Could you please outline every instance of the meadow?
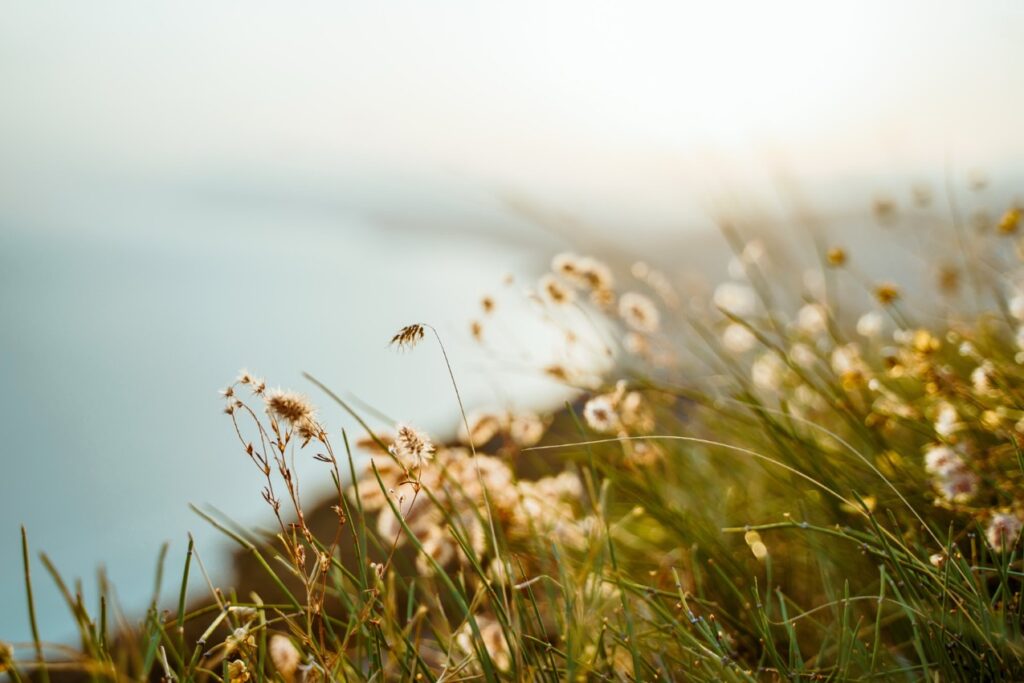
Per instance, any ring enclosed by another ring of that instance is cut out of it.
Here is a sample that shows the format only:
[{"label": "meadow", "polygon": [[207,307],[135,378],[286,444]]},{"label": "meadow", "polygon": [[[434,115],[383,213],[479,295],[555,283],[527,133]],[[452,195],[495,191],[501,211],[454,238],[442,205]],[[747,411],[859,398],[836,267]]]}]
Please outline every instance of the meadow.
[{"label": "meadow", "polygon": [[[464,404],[443,337],[427,322],[411,322],[390,339],[397,354],[436,354],[448,364],[451,382],[435,390],[458,417],[452,440],[436,439],[409,422],[396,424],[312,377],[303,392],[275,388],[259,375],[244,370],[223,389],[225,428],[238,435],[238,465],[259,470],[272,531],[242,528],[209,508],[195,511],[236,543],[238,573],[231,585],[215,586],[191,544],[185,557],[161,556],[151,607],[143,617],[121,614],[111,589],[94,608],[23,535],[26,603],[35,634],[32,643],[0,643],[0,669],[14,680],[302,681],[744,681],[779,680],[1009,681],[1024,679],[1021,529],[1024,518],[1024,280],[1020,208],[1000,206],[960,218],[918,188],[903,205],[882,198],[863,214],[880,252],[907,227],[905,212],[917,211],[913,230],[929,229],[915,260],[929,283],[908,292],[906,271],[877,280],[858,265],[869,258],[824,229],[806,236],[815,262],[798,265],[772,240],[723,223],[733,254],[727,280],[703,287],[681,283],[680,273],[639,262],[619,271],[594,256],[554,254],[547,272],[533,282],[508,281],[467,316],[467,332],[497,355],[541,340],[508,338],[505,310],[526,308],[543,327],[558,359],[529,369],[573,390],[573,399],[554,411],[484,410]],[[34,620],[33,586],[52,579],[60,589],[81,635],[77,648],[44,642]],[[335,492],[323,505],[305,509],[294,462],[317,460]],[[343,410],[362,426],[358,434],[332,429],[314,404]],[[195,584],[208,586],[205,600],[186,599]]]}]

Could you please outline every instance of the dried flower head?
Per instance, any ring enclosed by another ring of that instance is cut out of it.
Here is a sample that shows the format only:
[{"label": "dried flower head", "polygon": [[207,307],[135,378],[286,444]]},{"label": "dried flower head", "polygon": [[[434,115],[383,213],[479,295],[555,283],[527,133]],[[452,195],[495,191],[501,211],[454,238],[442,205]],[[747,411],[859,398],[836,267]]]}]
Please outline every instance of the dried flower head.
[{"label": "dried flower head", "polygon": [[741,354],[751,350],[757,342],[757,340],[753,333],[744,325],[737,323],[731,323],[726,328],[722,336],[722,342],[725,349],[732,353]]},{"label": "dried flower head", "polygon": [[292,680],[301,662],[301,655],[289,637],[279,634],[275,634],[270,639],[268,645],[269,656],[276,670],[288,681]]},{"label": "dried flower head", "polygon": [[1015,207],[1008,210],[1001,218],[997,226],[998,231],[1002,234],[1006,235],[1016,233],[1020,226],[1022,215],[1021,209]]},{"label": "dried flower head", "polygon": [[713,297],[713,301],[716,306],[734,315],[742,317],[752,314],[756,306],[756,295],[752,287],[732,282],[725,282],[716,288]]},{"label": "dried flower head", "polygon": [[845,250],[840,247],[831,247],[826,254],[826,259],[829,265],[833,267],[840,267],[846,264],[848,256]]},{"label": "dried flower head", "polygon": [[493,312],[496,306],[494,298],[488,295],[482,297],[480,302],[481,308],[485,314],[489,314]]},{"label": "dried flower head", "polygon": [[246,664],[242,659],[236,659],[228,664],[228,675],[229,683],[246,683],[251,677]]},{"label": "dried flower head", "polygon": [[418,323],[402,327],[392,338],[390,344],[401,349],[410,349],[423,339],[425,335],[424,325]]},{"label": "dried flower head", "polygon": [[512,440],[518,445],[522,447],[528,447],[536,445],[543,437],[546,427],[543,421],[534,412],[513,414],[509,424],[509,434]]},{"label": "dried flower head", "polygon": [[1011,549],[1016,543],[1020,534],[1022,524],[1019,518],[1011,514],[994,514],[986,530],[986,538],[994,550],[1001,552]]},{"label": "dried flower head", "polygon": [[555,305],[566,305],[572,303],[575,298],[575,292],[563,284],[563,282],[556,277],[550,274],[546,274],[539,279],[538,288],[539,292],[543,299]]},{"label": "dried flower head", "polygon": [[882,330],[883,320],[882,315],[876,311],[870,311],[861,316],[856,323],[856,330],[859,335],[869,338],[877,337]]},{"label": "dried flower head", "polygon": [[627,292],[620,297],[619,304],[619,313],[623,320],[634,330],[645,333],[655,333],[659,327],[660,317],[658,309],[649,298],[641,294],[633,292]]},{"label": "dried flower head", "polygon": [[616,403],[612,395],[605,394],[591,398],[585,405],[583,413],[585,420],[590,427],[598,432],[607,433],[616,431],[620,425],[620,420],[616,407]]},{"label": "dried flower head", "polygon": [[265,398],[266,410],[274,419],[282,421],[294,427],[298,427],[313,420],[314,410],[306,397],[294,392],[277,389],[271,391]]},{"label": "dried flower head", "polygon": [[610,268],[602,262],[592,257],[585,257],[579,261],[577,265],[581,277],[584,284],[594,290],[612,290],[614,282]]},{"label": "dried flower head", "polygon": [[814,303],[804,305],[798,312],[796,324],[798,329],[805,334],[813,336],[823,333],[827,329],[828,323],[828,314],[824,306]]},{"label": "dried flower head", "polygon": [[874,293],[877,301],[883,305],[890,305],[900,298],[900,292],[897,286],[891,283],[883,283],[876,286]]},{"label": "dried flower head", "polygon": [[14,652],[12,646],[5,642],[0,641],[0,674],[5,673],[13,667],[14,659]]},{"label": "dried flower head", "polygon": [[[503,417],[493,412],[483,411],[478,411],[468,415],[467,420],[459,426],[459,438],[462,443],[471,444],[475,447],[482,447],[502,431],[504,422]],[[468,432],[465,422],[469,422]]]},{"label": "dried flower head", "polygon": [[432,458],[435,449],[429,437],[407,425],[398,425],[396,437],[388,450],[406,467],[418,466],[422,461]]}]

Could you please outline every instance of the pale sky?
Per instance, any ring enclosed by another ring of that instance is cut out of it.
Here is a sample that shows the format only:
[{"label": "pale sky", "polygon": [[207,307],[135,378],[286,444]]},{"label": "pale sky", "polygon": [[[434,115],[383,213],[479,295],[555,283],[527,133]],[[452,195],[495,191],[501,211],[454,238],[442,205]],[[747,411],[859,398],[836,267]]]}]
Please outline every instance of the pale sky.
[{"label": "pale sky", "polygon": [[0,108],[0,203],[33,203],[59,178],[109,180],[249,173],[278,177],[322,177],[353,170],[431,175],[441,170],[485,182],[568,197],[596,192],[640,205],[672,206],[682,186],[697,188],[778,157],[807,178],[887,169],[929,169],[952,159],[958,168],[995,167],[1024,159],[1024,137],[1019,132],[1024,91],[1024,5],[1005,2],[439,2],[177,2],[4,0],[6,21],[0,22],[0,76],[6,105]]}]

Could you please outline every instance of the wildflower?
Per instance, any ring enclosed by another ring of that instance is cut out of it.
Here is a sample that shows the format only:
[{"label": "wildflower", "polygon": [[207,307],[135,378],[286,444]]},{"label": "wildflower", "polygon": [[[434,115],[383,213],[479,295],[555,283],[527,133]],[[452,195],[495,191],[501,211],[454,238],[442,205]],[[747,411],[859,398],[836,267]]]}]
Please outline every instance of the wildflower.
[{"label": "wildflower", "polygon": [[623,345],[627,352],[636,355],[642,356],[647,354],[651,348],[647,338],[636,332],[630,331],[623,338]]},{"label": "wildflower", "polygon": [[936,433],[942,437],[949,437],[959,428],[958,419],[958,415],[955,408],[950,403],[944,403],[940,405],[934,426]]},{"label": "wildflower", "polygon": [[829,265],[833,267],[842,267],[847,261],[847,255],[845,250],[840,247],[831,247],[826,254],[826,259]]},{"label": "wildflower", "polygon": [[476,412],[469,415],[467,421],[469,426],[468,431],[465,422],[459,428],[459,439],[464,443],[479,447],[491,441],[502,429],[502,419],[498,415],[488,412]]},{"label": "wildflower", "polygon": [[1024,294],[1020,293],[1017,293],[1010,298],[1008,302],[1008,309],[1011,316],[1018,320],[1024,320]]},{"label": "wildflower", "polygon": [[817,356],[811,347],[802,343],[796,343],[790,349],[789,355],[792,361],[797,365],[805,369],[812,367],[817,361]]},{"label": "wildflower", "polygon": [[948,446],[944,445],[938,445],[930,448],[925,454],[925,468],[929,473],[937,475],[946,475],[962,469],[964,466],[964,462],[956,452]]},{"label": "wildflower", "polygon": [[241,369],[236,381],[241,384],[249,384],[254,379],[247,369]]},{"label": "wildflower", "polygon": [[553,257],[551,267],[553,272],[566,278],[574,282],[579,282],[581,276],[580,257],[571,253],[562,253]]},{"label": "wildflower", "polygon": [[279,634],[274,634],[270,639],[268,645],[269,656],[275,668],[288,681],[293,679],[301,661],[301,655],[289,637]]},{"label": "wildflower", "polygon": [[552,303],[558,305],[564,305],[572,303],[575,298],[575,293],[554,276],[549,274],[541,278],[539,284],[539,290],[543,298]]},{"label": "wildflower", "polygon": [[883,320],[882,315],[876,311],[870,311],[861,316],[856,323],[856,330],[859,335],[869,338],[876,337],[881,331]]},{"label": "wildflower", "polygon": [[977,367],[972,371],[970,376],[972,384],[976,392],[980,394],[985,394],[990,392],[992,388],[991,379],[991,375],[992,367],[991,363],[986,361]]},{"label": "wildflower", "polygon": [[756,295],[753,289],[748,286],[731,282],[727,282],[719,285],[715,290],[713,297],[714,304],[723,310],[736,316],[743,317],[753,313],[756,306]]},{"label": "wildflower", "polygon": [[994,550],[1001,552],[1011,549],[1016,543],[1020,534],[1022,525],[1021,521],[1017,516],[1009,514],[996,514],[992,518],[986,530],[987,540]]},{"label": "wildflower", "polygon": [[242,659],[236,659],[228,664],[228,675],[229,683],[246,683],[251,677],[246,664]]},{"label": "wildflower", "polygon": [[14,652],[12,646],[0,640],[0,674],[5,673],[13,667],[14,659]]},{"label": "wildflower", "polygon": [[804,306],[798,311],[797,318],[797,325],[798,329],[808,335],[814,336],[825,331],[827,327],[827,313],[822,305],[812,303]]},{"label": "wildflower", "polygon": [[755,386],[770,391],[776,391],[781,387],[785,365],[781,359],[773,352],[765,352],[756,359],[751,366],[751,378]]},{"label": "wildflower", "polygon": [[606,433],[615,431],[619,426],[620,422],[615,403],[611,395],[605,394],[590,399],[585,405],[583,413],[585,420],[590,427],[596,431]]},{"label": "wildflower", "polygon": [[897,286],[891,283],[882,283],[876,286],[874,294],[876,299],[883,305],[891,305],[900,298],[900,292]]},{"label": "wildflower", "polygon": [[971,499],[976,493],[979,482],[978,477],[972,472],[966,469],[958,469],[940,477],[936,483],[940,493],[945,499],[955,502],[962,502]]},{"label": "wildflower", "polygon": [[314,410],[306,398],[298,393],[278,389],[270,392],[265,399],[267,411],[272,417],[296,427],[302,422],[312,420]]},{"label": "wildflower", "polygon": [[959,269],[952,265],[947,264],[939,268],[938,275],[938,284],[940,291],[949,294],[953,294],[959,289],[960,283],[960,273]]},{"label": "wildflower", "polygon": [[255,647],[255,640],[252,634],[246,628],[238,628],[228,635],[225,642],[229,650]]},{"label": "wildflower", "polygon": [[407,467],[418,466],[423,460],[427,460],[433,457],[434,447],[429,437],[407,425],[398,425],[397,434],[389,449],[392,455]]},{"label": "wildflower", "polygon": [[520,413],[512,416],[509,425],[509,434],[512,440],[518,445],[522,447],[529,447],[537,444],[543,436],[545,429],[545,423],[534,413]]},{"label": "wildflower", "polygon": [[874,200],[873,207],[873,211],[876,217],[879,221],[884,223],[889,222],[895,217],[896,211],[896,206],[895,201],[890,198],[884,197],[879,197]]},{"label": "wildflower", "polygon": [[1022,214],[1021,209],[1015,207],[1010,209],[1003,215],[998,224],[997,228],[1000,233],[1005,235],[1015,233],[1019,228],[1021,222]]},{"label": "wildflower", "polygon": [[591,257],[582,258],[578,263],[578,269],[584,283],[592,289],[597,291],[604,290],[612,290],[614,281],[611,272],[607,265]]},{"label": "wildflower", "polygon": [[630,327],[639,332],[652,333],[657,331],[660,317],[658,310],[651,300],[642,294],[631,292],[627,292],[621,296],[619,303],[619,312],[621,317]]},{"label": "wildflower", "polygon": [[[511,655],[500,623],[490,617],[478,616],[476,619],[483,647],[494,665],[500,671],[508,671],[511,666]],[[455,642],[459,650],[464,654],[470,656],[475,656],[477,651],[474,641],[473,630],[468,621],[454,635]]]},{"label": "wildflower", "polygon": [[401,328],[392,338],[390,344],[396,346],[400,349],[410,349],[423,339],[425,333],[423,325],[417,323]]},{"label": "wildflower", "polygon": [[427,532],[425,538],[421,540],[422,553],[417,555],[416,562],[417,568],[421,574],[429,576],[434,574],[435,566],[444,567],[455,558],[456,551],[454,543],[448,534],[439,527],[433,526]]},{"label": "wildflower", "polygon": [[654,416],[647,402],[641,393],[636,391],[632,391],[625,394],[621,400],[619,412],[622,424],[635,432],[647,433],[653,430],[655,426]]},{"label": "wildflower", "polygon": [[929,556],[929,560],[930,564],[935,567],[940,569],[946,564],[947,558],[944,553],[935,553]]},{"label": "wildflower", "polygon": [[722,337],[723,344],[728,351],[737,354],[745,353],[753,348],[757,340],[753,333],[743,325],[736,323],[732,323],[726,327]]},{"label": "wildflower", "polygon": [[760,240],[755,239],[746,243],[740,255],[742,261],[750,264],[759,265],[763,263],[766,252],[764,243]]}]

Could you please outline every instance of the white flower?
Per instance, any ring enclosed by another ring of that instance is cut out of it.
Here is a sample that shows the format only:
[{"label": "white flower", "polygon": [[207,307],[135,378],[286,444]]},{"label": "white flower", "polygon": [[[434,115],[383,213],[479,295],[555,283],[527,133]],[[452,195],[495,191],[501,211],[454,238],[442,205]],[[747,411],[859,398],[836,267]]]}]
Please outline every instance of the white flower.
[{"label": "white flower", "polygon": [[547,274],[542,276],[538,283],[538,290],[543,299],[555,305],[564,305],[572,303],[575,298],[575,291],[566,286],[563,282],[553,275]]},{"label": "white flower", "polygon": [[805,344],[801,343],[796,343],[790,349],[790,358],[795,364],[805,369],[812,367],[817,362],[817,356],[812,348]]},{"label": "white flower", "polygon": [[742,317],[752,314],[756,307],[756,295],[752,287],[732,282],[726,282],[719,285],[714,292],[713,299],[716,306],[734,315]]},{"label": "white flower", "polygon": [[407,425],[398,425],[397,434],[389,450],[404,466],[409,467],[418,466],[422,460],[430,459],[434,452],[434,447],[429,437]]},{"label": "white flower", "polygon": [[798,329],[808,335],[814,336],[824,332],[827,328],[827,313],[822,305],[812,303],[804,306],[798,311],[797,318],[797,325]]},{"label": "white flower", "polygon": [[623,320],[633,329],[645,333],[652,333],[657,331],[660,320],[659,311],[652,301],[647,297],[641,294],[633,292],[627,292],[622,295],[619,302],[619,313]]},{"label": "white flower", "polygon": [[509,426],[509,434],[513,441],[520,446],[525,447],[529,447],[537,444],[543,436],[546,428],[544,423],[535,413],[520,413],[512,416]]},{"label": "white flower", "polygon": [[1024,321],[1024,294],[1018,293],[1009,299],[1008,304],[1008,308],[1011,316],[1018,320]]},{"label": "white flower", "polygon": [[583,412],[585,420],[590,427],[596,431],[605,433],[615,431],[618,427],[620,421],[613,398],[606,394],[591,398],[586,404]]},{"label": "white flower", "polygon": [[753,348],[757,340],[753,333],[744,326],[737,323],[733,323],[727,326],[722,336],[722,341],[725,348],[732,353],[739,354],[745,353]]},{"label": "white flower", "polygon": [[934,426],[936,433],[943,437],[950,437],[958,428],[958,415],[954,407],[948,403],[943,403],[940,407]]},{"label": "white flower", "polygon": [[1005,514],[995,514],[986,529],[986,536],[990,545],[997,551],[1004,551],[1013,547],[1016,543],[1021,530],[1022,523],[1015,515]]},{"label": "white flower", "polygon": [[982,394],[987,393],[991,390],[990,372],[992,368],[991,363],[985,362],[974,369],[971,374],[971,380],[974,387],[975,391]]},{"label": "white flower", "polygon": [[977,490],[978,484],[978,478],[974,473],[964,469],[957,469],[943,476],[936,482],[941,495],[948,500],[958,502],[966,501],[973,497]]},{"label": "white flower", "polygon": [[878,336],[881,331],[883,323],[883,317],[878,311],[870,311],[859,318],[856,325],[856,329],[857,333],[864,337],[871,338]]},{"label": "white flower", "polygon": [[751,378],[755,386],[770,391],[777,391],[781,386],[785,369],[785,364],[774,352],[766,352],[759,356],[751,365]]},{"label": "white flower", "polygon": [[861,365],[860,351],[856,344],[852,343],[835,348],[831,356],[831,364],[834,372],[840,375],[844,373],[858,370]]},{"label": "white flower", "polygon": [[925,454],[925,468],[929,473],[939,475],[947,475],[963,468],[964,464],[959,455],[951,448],[945,445],[939,445],[931,447]]}]

